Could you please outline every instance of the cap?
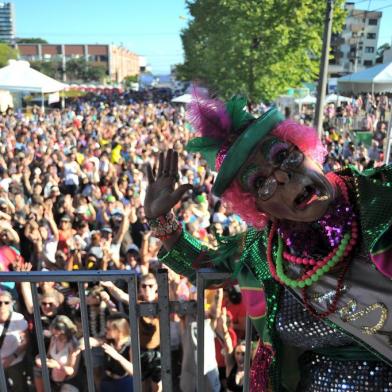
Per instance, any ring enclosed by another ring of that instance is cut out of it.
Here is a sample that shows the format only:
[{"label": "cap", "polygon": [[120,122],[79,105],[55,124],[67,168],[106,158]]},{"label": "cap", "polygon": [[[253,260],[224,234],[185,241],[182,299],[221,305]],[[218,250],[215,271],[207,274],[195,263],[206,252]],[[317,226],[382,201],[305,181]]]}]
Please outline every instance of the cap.
[{"label": "cap", "polygon": [[63,215],[60,220],[62,221],[66,221],[71,222],[72,220],[70,216],[68,215]]},{"label": "cap", "polygon": [[114,215],[119,215],[124,216],[124,211],[122,209],[116,208],[111,212],[112,217]]},{"label": "cap", "polygon": [[109,195],[106,197],[106,201],[109,202],[115,202],[116,200],[116,199],[113,195]]},{"label": "cap", "polygon": [[111,228],[112,227],[106,226],[105,226],[101,228],[101,232],[113,233],[111,232],[113,232]]},{"label": "cap", "polygon": [[139,247],[135,244],[130,244],[128,248],[127,249],[126,253],[133,252],[139,252]]},{"label": "cap", "polygon": [[91,247],[88,253],[89,255],[93,255],[95,257],[99,259],[102,259],[103,255],[103,251],[101,247],[97,246],[92,246],[94,247]]}]

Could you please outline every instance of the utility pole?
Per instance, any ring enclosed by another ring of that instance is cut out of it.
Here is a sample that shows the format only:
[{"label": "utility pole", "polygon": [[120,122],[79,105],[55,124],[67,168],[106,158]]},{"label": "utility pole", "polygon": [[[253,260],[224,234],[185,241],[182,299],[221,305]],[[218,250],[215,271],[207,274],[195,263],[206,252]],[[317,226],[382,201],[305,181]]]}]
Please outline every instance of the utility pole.
[{"label": "utility pole", "polygon": [[320,68],[318,85],[317,90],[317,101],[315,115],[314,125],[318,133],[321,137],[322,130],[323,118],[323,110],[325,98],[325,94],[327,82],[327,78],[329,57],[329,52],[331,37],[332,28],[333,12],[333,4],[334,0],[327,0],[327,5],[326,9],[324,25],[323,38],[322,53],[320,61]]}]

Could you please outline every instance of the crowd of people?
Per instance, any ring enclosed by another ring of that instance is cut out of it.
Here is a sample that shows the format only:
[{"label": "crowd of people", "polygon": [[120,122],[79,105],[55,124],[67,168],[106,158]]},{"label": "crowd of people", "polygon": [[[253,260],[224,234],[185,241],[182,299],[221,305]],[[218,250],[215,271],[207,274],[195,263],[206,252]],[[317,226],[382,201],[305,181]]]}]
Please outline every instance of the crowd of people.
[{"label": "crowd of people", "polygon": [[[162,267],[158,258],[161,242],[151,235],[143,207],[147,184],[144,168],[146,163],[156,168],[159,152],[172,147],[178,154],[180,184],[192,184],[193,189],[187,192],[176,212],[189,233],[211,247],[216,246],[216,236],[234,235],[246,231],[246,224],[211,193],[215,173],[209,169],[200,155],[187,152],[184,147],[194,133],[186,122],[184,108],[171,105],[167,95],[156,93],[126,93],[119,95],[91,95],[68,102],[66,109],[56,109],[45,113],[35,107],[29,114],[9,110],[0,117],[0,271],[109,270],[131,270],[139,276],[139,301],[153,302],[157,300],[156,269]],[[126,287],[119,282],[100,282],[86,287],[95,384],[98,392],[132,390],[132,364],[129,320],[125,313],[128,297]],[[329,152],[323,168],[328,172],[352,164],[360,170],[382,165],[384,158],[385,137],[392,102],[384,95],[375,97],[368,94],[359,97],[343,107],[326,106],[323,140]],[[79,299],[76,285],[65,283],[39,283],[41,319],[43,324],[48,368],[53,389],[64,392],[85,391],[86,379]],[[33,317],[33,302],[29,284],[1,283],[0,296],[0,346],[1,358],[10,391],[43,391],[42,365],[39,357]],[[207,377],[212,391],[242,391],[244,367],[245,310],[237,287],[207,291],[206,299],[206,342],[209,352],[214,345],[216,356],[206,357]],[[170,327],[174,385],[177,391],[193,392],[195,387],[195,319],[172,314]],[[141,317],[139,321],[143,386],[146,391],[161,391],[159,319],[151,317]],[[169,271],[170,300],[186,301],[195,299],[196,291],[191,280]],[[311,114],[305,111],[296,118],[305,124],[312,121]],[[358,137],[357,130],[366,131],[370,136],[369,141]],[[365,119],[357,128],[359,116]]]}]

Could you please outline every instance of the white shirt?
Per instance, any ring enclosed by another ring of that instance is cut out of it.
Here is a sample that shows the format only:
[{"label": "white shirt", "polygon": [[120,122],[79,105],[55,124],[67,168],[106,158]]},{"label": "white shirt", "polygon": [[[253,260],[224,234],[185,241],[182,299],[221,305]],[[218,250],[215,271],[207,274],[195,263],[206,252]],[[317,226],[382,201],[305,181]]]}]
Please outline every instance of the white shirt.
[{"label": "white shirt", "polygon": [[78,172],[79,165],[75,161],[71,161],[64,164],[64,170],[65,184],[68,185],[79,185],[79,181]]},{"label": "white shirt", "polygon": [[55,257],[57,250],[58,245],[58,241],[53,239],[55,238],[52,236],[44,242],[43,249],[44,247],[43,252],[47,259],[49,261],[52,263],[56,263],[56,259]]},{"label": "white shirt", "polygon": [[[22,341],[22,332],[26,331],[28,327],[28,324],[23,315],[14,311],[11,316],[10,322],[2,347],[0,351],[0,355],[2,359],[11,355],[15,353]],[[25,354],[26,353],[22,352],[12,361],[11,365],[21,362]],[[4,327],[4,323],[0,323],[0,335],[2,334]]]}]

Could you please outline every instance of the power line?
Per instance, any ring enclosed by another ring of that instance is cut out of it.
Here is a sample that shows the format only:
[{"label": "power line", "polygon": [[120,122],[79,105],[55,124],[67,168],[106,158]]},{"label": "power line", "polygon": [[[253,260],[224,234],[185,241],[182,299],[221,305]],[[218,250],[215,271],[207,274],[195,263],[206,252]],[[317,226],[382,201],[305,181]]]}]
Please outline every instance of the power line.
[{"label": "power line", "polygon": [[111,34],[99,32],[93,33],[69,33],[47,32],[40,32],[34,31],[36,32],[26,32],[20,33],[18,34],[25,35],[33,36],[40,35],[63,36],[119,36],[123,37],[144,36],[158,36],[167,35],[165,36],[172,35],[179,35],[180,31],[176,32],[168,32],[146,33],[109,33]]}]

